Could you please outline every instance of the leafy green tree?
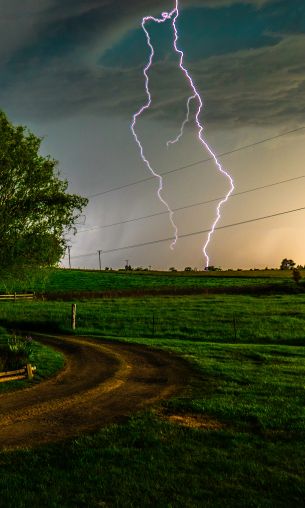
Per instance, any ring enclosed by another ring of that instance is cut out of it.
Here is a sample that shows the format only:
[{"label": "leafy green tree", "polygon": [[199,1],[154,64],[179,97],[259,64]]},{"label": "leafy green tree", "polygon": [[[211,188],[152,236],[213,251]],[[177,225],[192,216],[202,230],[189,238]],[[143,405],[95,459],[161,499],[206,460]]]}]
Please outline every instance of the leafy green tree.
[{"label": "leafy green tree", "polygon": [[284,258],[281,263],[280,268],[281,270],[285,270],[292,269],[295,265],[296,263],[291,259]]},{"label": "leafy green tree", "polygon": [[49,156],[45,157],[39,154],[41,139],[36,136],[25,127],[12,125],[4,113],[0,111],[0,271],[33,266],[40,267],[56,265],[65,252],[67,242],[66,237],[67,233],[76,231],[75,227],[82,210],[87,204],[87,199],[77,195],[67,193],[68,184],[66,180],[61,180],[57,168],[57,162]]}]

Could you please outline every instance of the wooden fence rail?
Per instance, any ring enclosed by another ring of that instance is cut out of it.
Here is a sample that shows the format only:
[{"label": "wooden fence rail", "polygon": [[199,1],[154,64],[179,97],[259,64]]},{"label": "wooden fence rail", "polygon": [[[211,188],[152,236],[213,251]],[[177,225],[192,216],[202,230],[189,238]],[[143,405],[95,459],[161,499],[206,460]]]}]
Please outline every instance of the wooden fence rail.
[{"label": "wooden fence rail", "polygon": [[22,368],[17,370],[4,372],[0,372],[0,382],[13,381],[23,379],[32,379],[35,371],[36,371],[36,367],[31,365],[32,364],[27,364],[26,366]]},{"label": "wooden fence rail", "polygon": [[3,300],[15,300],[13,301],[20,300],[30,300],[35,298],[35,293],[23,293],[25,294],[18,293],[14,293],[12,294],[0,294],[0,301]]}]

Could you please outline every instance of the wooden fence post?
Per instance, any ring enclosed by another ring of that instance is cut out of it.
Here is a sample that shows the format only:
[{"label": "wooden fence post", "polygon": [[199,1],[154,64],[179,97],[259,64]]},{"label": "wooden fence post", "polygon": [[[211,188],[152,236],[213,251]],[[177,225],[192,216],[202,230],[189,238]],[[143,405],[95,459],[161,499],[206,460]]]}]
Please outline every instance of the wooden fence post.
[{"label": "wooden fence post", "polygon": [[27,364],[26,367],[27,375],[28,379],[33,379],[33,370],[31,364]]},{"label": "wooden fence post", "polygon": [[72,308],[71,321],[72,330],[75,330],[76,328],[76,304],[72,304]]}]

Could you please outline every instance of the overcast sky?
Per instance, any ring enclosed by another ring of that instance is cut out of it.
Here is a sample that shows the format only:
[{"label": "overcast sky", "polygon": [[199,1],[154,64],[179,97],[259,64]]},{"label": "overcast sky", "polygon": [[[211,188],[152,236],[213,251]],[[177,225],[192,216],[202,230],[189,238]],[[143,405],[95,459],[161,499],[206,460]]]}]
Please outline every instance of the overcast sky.
[{"label": "overcast sky", "polygon": [[[185,117],[187,99],[191,93],[187,81],[179,69],[177,55],[173,50],[173,34],[171,22],[146,24],[155,50],[155,57],[149,74],[152,106],[138,121],[136,131],[154,170],[160,173],[170,172],[164,179],[163,197],[175,211],[174,219],[182,236],[173,252],[169,241],[116,251],[120,247],[172,238],[173,230],[164,206],[156,195],[158,184],[141,160],[139,150],[130,130],[131,117],[146,101],[143,71],[149,57],[149,48],[141,24],[143,16],[158,16],[174,7],[174,0],[148,0],[0,0],[0,106],[13,122],[26,125],[36,134],[44,137],[42,152],[58,160],[62,177],[68,179],[70,191],[92,196],[76,236],[71,238],[73,266],[98,267],[97,250],[112,251],[102,254],[102,266],[122,267],[127,259],[132,266],[150,266],[160,268],[193,266],[202,269],[205,261],[201,251],[208,233],[184,236],[209,229],[215,217],[217,202],[229,189],[228,180],[221,175],[212,161],[204,161],[209,156],[198,140],[192,106],[190,121],[179,143],[167,148],[166,141],[176,136]],[[179,46],[185,52],[185,63],[205,104],[201,116],[205,138],[216,154],[238,150],[219,159],[235,180],[235,193],[223,207],[219,227],[305,207],[305,177],[303,165],[305,153],[305,129],[241,150],[237,149],[305,126],[305,0],[180,0],[180,15],[177,22]],[[304,210],[216,231],[209,246],[210,263],[224,268],[277,267],[285,256],[305,265]]]}]

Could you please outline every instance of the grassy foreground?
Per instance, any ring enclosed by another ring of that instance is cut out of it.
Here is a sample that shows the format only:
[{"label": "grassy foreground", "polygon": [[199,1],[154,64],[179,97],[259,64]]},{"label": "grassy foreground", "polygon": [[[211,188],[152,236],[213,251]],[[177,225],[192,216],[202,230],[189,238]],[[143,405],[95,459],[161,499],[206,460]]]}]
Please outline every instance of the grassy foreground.
[{"label": "grassy foreground", "polygon": [[[163,404],[161,410],[137,415],[124,425],[113,425],[95,434],[78,438],[59,445],[49,445],[38,449],[0,454],[1,471],[0,482],[1,499],[4,506],[87,507],[99,506],[132,507],[154,506],[161,507],[272,507],[303,506],[305,494],[304,464],[305,448],[304,380],[305,372],[305,348],[287,347],[201,344],[184,341],[165,342],[156,340],[154,344],[180,353],[196,364],[199,373],[182,396]],[[188,415],[196,416],[199,428],[170,423],[167,417],[174,414],[184,417]]]},{"label": "grassy foreground", "polygon": [[[245,295],[216,295],[121,298],[77,301],[77,333],[135,342],[166,349],[182,356],[193,364],[196,374],[181,395],[148,412],[137,414],[123,425],[112,425],[93,434],[31,450],[0,453],[0,499],[5,507],[43,506],[47,508],[84,507],[218,507],[242,507],[283,508],[304,506],[305,488],[305,296],[301,293],[288,295],[253,296]],[[71,302],[1,302],[0,323],[5,327],[37,328],[70,333],[70,316]]]}]

